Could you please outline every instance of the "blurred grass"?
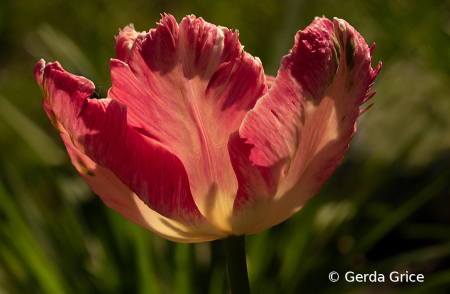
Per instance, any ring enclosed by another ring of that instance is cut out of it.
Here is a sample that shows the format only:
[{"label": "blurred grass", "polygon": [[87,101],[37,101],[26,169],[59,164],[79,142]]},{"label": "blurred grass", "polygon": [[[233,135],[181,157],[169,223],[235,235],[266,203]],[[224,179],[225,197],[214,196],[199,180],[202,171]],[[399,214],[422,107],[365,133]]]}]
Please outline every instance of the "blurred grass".
[{"label": "blurred grass", "polygon": [[[342,164],[316,197],[303,209],[287,221],[269,230],[246,237],[250,280],[253,293],[450,293],[450,218],[449,214],[450,170],[450,54],[450,1],[330,1],[263,0],[257,1],[216,1],[196,0],[179,2],[133,1],[125,5],[119,1],[81,0],[76,2],[48,0],[44,1],[1,1],[0,7],[0,142],[0,293],[228,293],[223,249],[220,241],[198,244],[176,244],[160,238],[130,223],[108,208],[95,196],[70,164],[61,141],[42,109],[41,95],[32,73],[33,67],[41,57],[49,61],[58,60],[70,72],[88,77],[95,82],[97,96],[104,98],[110,85],[109,59],[114,57],[114,35],[127,24],[134,23],[137,30],[150,30],[159,19],[159,13],[166,12],[173,14],[179,22],[186,13],[201,16],[210,22],[240,30],[240,42],[251,55],[260,57],[268,74],[275,75],[281,58],[292,47],[295,33],[309,24],[315,16],[337,17],[345,19],[359,31],[369,44],[376,42],[373,65],[382,59],[383,69],[375,84],[374,107],[360,118],[356,135]],[[425,274],[425,283],[347,283],[341,279],[350,270],[356,273],[382,273],[386,276],[393,271]],[[342,276],[338,283],[328,282],[328,272],[335,270]]]}]

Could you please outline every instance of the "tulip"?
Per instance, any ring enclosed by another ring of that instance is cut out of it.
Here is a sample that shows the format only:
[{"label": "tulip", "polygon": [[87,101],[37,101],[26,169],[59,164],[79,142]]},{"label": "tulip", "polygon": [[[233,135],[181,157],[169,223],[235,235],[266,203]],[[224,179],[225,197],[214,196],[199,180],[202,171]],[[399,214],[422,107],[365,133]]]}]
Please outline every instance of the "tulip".
[{"label": "tulip", "polygon": [[319,18],[295,36],[295,44],[290,53],[282,58],[276,78],[265,75],[260,59],[245,52],[238,39],[238,32],[214,25],[192,15],[184,18],[179,25],[171,15],[164,14],[156,29],[137,33],[132,25],[125,27],[116,38],[116,58],[110,61],[112,85],[106,99],[91,99],[95,86],[90,80],[66,72],[58,62],[50,63],[40,60],[35,67],[34,73],[43,95],[43,106],[54,127],[60,132],[72,162],[95,193],[110,207],[132,222],[170,240],[178,242],[198,242],[256,233],[281,223],[303,207],[319,190],[340,163],[356,130],[357,119],[367,108],[360,110],[360,106],[376,93],[368,91],[381,67],[381,62],[373,71],[371,64],[373,46],[369,48],[358,32],[344,20]]}]

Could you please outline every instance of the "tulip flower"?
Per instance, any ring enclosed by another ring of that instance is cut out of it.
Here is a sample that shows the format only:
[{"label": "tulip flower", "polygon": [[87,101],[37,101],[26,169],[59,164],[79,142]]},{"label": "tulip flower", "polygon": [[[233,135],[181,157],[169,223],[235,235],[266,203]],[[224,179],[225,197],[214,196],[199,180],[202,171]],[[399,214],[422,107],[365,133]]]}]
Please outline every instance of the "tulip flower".
[{"label": "tulip flower", "polygon": [[116,38],[116,58],[110,61],[112,86],[106,99],[91,99],[95,85],[86,78],[67,73],[58,62],[50,63],[40,60],[33,71],[43,95],[43,106],[55,128],[60,132],[72,162],[85,180],[107,205],[132,222],[170,240],[180,242],[198,242],[256,233],[281,223],[302,208],[319,190],[340,163],[356,130],[357,119],[367,108],[360,110],[360,106],[376,93],[368,91],[381,67],[381,62],[373,71],[371,64],[373,46],[369,48],[358,32],[344,20],[318,18],[304,30],[296,34],[294,47],[282,60],[276,77],[265,76],[260,59],[245,52],[238,39],[238,32],[209,23],[192,15],[185,17],[178,25],[173,16],[165,14],[155,28],[147,32],[135,32],[133,25],[125,27]]}]

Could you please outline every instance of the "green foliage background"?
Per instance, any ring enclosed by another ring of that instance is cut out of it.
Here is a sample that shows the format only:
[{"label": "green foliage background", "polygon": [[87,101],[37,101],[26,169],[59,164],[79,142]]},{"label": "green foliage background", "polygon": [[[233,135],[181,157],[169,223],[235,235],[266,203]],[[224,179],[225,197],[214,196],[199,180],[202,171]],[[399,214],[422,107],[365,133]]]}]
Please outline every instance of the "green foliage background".
[{"label": "green foliage background", "polygon": [[[195,14],[214,24],[239,29],[241,42],[249,53],[260,57],[268,74],[276,75],[280,59],[292,47],[296,31],[304,28],[317,16],[344,18],[357,29],[370,45],[376,41],[373,64],[383,60],[383,68],[373,87],[378,91],[372,108],[360,118],[357,132],[341,166],[307,206],[287,221],[264,232],[247,237],[247,252],[252,293],[450,293],[450,218],[449,213],[450,167],[450,1],[365,0],[337,1],[328,0],[306,1],[287,0],[169,1],[46,0],[38,1],[1,1],[0,8],[0,293],[228,293],[222,241],[196,244],[179,244],[167,241],[130,223],[108,208],[93,193],[71,165],[57,131],[52,126],[42,109],[40,92],[33,76],[33,67],[41,57],[48,62],[58,60],[67,71],[85,76],[94,81],[97,95],[104,98],[110,85],[109,59],[115,57],[113,34],[131,22],[139,32],[153,28],[163,12],[173,14],[179,22],[186,14]],[[422,273],[426,278],[424,283],[350,283],[343,280],[344,272],[389,274],[393,270],[403,273]],[[342,276],[338,283],[330,283],[327,275],[333,270]]]}]

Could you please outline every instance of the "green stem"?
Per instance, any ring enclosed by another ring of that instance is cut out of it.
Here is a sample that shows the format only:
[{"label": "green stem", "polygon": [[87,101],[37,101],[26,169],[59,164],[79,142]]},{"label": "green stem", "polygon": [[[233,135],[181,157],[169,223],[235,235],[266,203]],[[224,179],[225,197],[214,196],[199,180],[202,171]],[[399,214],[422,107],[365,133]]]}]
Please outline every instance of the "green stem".
[{"label": "green stem", "polygon": [[232,235],[227,238],[223,239],[225,247],[227,266],[228,275],[231,291],[232,294],[250,294],[250,289],[247,268],[245,250],[245,235],[240,236],[236,236]]}]

